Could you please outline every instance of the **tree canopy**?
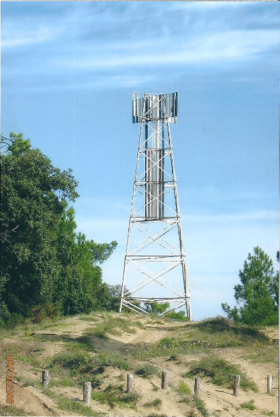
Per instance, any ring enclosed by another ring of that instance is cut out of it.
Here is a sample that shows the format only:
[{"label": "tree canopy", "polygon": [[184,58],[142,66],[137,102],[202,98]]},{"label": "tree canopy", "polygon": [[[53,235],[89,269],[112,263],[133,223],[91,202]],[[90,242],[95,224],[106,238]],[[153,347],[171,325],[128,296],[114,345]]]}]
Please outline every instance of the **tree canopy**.
[{"label": "tree canopy", "polygon": [[75,231],[76,227],[74,209],[68,206],[70,202],[74,202],[78,195],[76,190],[78,183],[74,178],[71,170],[63,171],[53,166],[50,159],[38,149],[32,149],[31,145],[29,140],[24,140],[21,134],[17,135],[12,133],[6,147],[6,152],[1,155],[2,182],[1,187],[1,237],[2,249],[1,290],[2,317],[14,313],[29,316],[34,308],[39,305],[48,305],[55,303],[59,306],[64,314],[72,314],[89,311],[98,305],[98,293],[102,288],[102,272],[99,265],[107,259],[116,247],[117,242],[99,244],[91,240],[87,240],[84,235]]},{"label": "tree canopy", "polygon": [[255,246],[253,256],[250,252],[244,264],[243,270],[238,273],[242,283],[234,286],[235,293],[234,296],[239,307],[230,308],[227,303],[222,304],[222,308],[226,312],[228,317],[236,322],[240,322],[249,325],[270,325],[278,323],[278,308],[279,300],[278,296],[279,288],[279,278],[278,273],[275,273],[272,260],[269,257],[261,248]]}]

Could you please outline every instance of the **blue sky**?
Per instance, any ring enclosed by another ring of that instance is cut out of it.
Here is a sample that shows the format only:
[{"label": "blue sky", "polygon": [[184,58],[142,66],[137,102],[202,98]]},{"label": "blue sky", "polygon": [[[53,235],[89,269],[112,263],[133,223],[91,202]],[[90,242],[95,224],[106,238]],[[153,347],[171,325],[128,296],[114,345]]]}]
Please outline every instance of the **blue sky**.
[{"label": "blue sky", "polygon": [[2,36],[2,90],[1,133],[7,136],[10,131],[21,133],[52,159],[54,165],[62,169],[72,168],[79,185],[78,190],[80,197],[74,205],[78,229],[97,242],[119,241],[118,248],[103,268],[103,279],[110,284],[121,283],[127,231],[140,125],[132,125],[131,114],[132,92],[179,92],[179,111],[177,124],[171,126],[181,214],[194,320],[222,313],[221,301],[234,305],[233,286],[239,282],[238,273],[249,253],[258,245],[275,260],[278,243],[278,177],[280,5],[272,2],[1,2]]}]

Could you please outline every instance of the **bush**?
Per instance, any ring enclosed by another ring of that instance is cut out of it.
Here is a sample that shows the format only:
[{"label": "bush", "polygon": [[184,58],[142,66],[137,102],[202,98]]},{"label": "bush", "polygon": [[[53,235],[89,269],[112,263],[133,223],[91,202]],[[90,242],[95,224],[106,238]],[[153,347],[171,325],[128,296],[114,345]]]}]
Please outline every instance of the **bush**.
[{"label": "bush", "polygon": [[193,363],[189,372],[182,376],[194,376],[209,377],[212,383],[219,386],[224,386],[230,389],[233,387],[234,375],[241,375],[240,387],[245,391],[251,390],[257,392],[257,388],[256,384],[252,381],[243,373],[239,367],[230,363],[223,359],[218,358],[213,355],[203,358],[197,363]]},{"label": "bush", "polygon": [[73,370],[78,370],[81,372],[86,372],[91,364],[91,359],[89,355],[90,354],[85,353],[73,352],[67,352],[65,353],[61,353],[56,356],[52,361],[51,366],[57,365],[63,368]]},{"label": "bush", "polygon": [[255,407],[254,402],[256,401],[252,400],[246,403],[246,402],[240,404],[241,407],[247,409],[252,410],[252,411],[256,409],[256,405]]},{"label": "bush", "polygon": [[147,364],[143,364],[140,368],[137,369],[135,373],[138,375],[142,376],[145,378],[152,375],[157,375],[158,373],[158,368],[148,363],[145,363]]},{"label": "bush", "polygon": [[53,320],[58,319],[61,314],[61,307],[59,303],[58,302],[56,303],[48,303],[43,305],[39,305],[35,306],[31,309],[30,314],[31,322],[34,323],[41,323],[44,319],[49,318]]},{"label": "bush", "polygon": [[189,321],[189,320],[185,315],[185,311],[181,311],[177,312],[174,311],[169,313],[165,316],[167,317],[174,320],[181,321]]},{"label": "bush", "polygon": [[162,404],[162,400],[157,398],[155,400],[151,401],[148,402],[144,404],[144,407],[154,407],[159,408]]},{"label": "bush", "polygon": [[135,406],[140,397],[139,394],[135,393],[136,392],[130,393],[125,393],[122,387],[121,386],[117,387],[112,385],[110,385],[103,391],[94,392],[93,390],[91,395],[92,399],[101,403],[106,403],[112,408],[114,408],[116,404],[117,404],[121,405],[122,403],[129,404],[132,406]]},{"label": "bush", "polygon": [[1,316],[0,325],[2,328],[11,329],[12,329],[18,325],[24,324],[26,320],[22,315],[16,313],[12,313],[8,312],[9,311],[5,309],[5,311],[1,311]]}]

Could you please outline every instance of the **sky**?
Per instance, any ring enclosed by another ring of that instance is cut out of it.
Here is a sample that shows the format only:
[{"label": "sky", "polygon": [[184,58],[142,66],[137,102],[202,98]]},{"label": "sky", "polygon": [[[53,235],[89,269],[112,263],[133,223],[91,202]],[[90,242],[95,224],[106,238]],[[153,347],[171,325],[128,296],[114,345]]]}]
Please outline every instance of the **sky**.
[{"label": "sky", "polygon": [[249,253],[258,245],[272,258],[276,269],[276,252],[278,248],[278,177],[280,14],[279,2],[58,2],[8,2],[1,3],[1,51],[1,134],[8,136],[10,132],[21,133],[52,160],[53,165],[63,170],[70,168],[79,182],[78,191],[80,196],[75,203],[77,230],[99,243],[117,240],[118,246],[110,259],[103,264],[103,280],[110,284],[121,284],[140,125],[132,125],[131,108],[132,92],[179,92],[179,108],[177,124],[171,126],[178,191],[193,316],[194,321],[222,314],[221,303],[235,304],[233,286],[239,283],[239,273]]}]

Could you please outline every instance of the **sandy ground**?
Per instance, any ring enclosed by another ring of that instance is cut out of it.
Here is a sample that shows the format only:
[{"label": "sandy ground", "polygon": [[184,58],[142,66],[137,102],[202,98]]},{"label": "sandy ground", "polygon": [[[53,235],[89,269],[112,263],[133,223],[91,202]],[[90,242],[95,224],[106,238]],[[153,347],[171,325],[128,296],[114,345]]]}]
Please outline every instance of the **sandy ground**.
[{"label": "sandy ground", "polygon": [[[238,398],[233,395],[232,391],[212,384],[203,379],[201,383],[201,392],[200,397],[204,402],[211,416],[231,417],[264,416],[271,412],[278,416],[278,370],[274,363],[254,363],[244,358],[244,350],[228,348],[217,350],[217,354],[227,360],[242,367],[249,377],[254,380],[259,389],[258,393],[240,391]],[[154,358],[148,362],[154,364],[162,371],[168,371],[168,389],[162,390],[160,386],[160,377],[143,378],[134,374],[134,391],[141,396],[135,408],[123,407],[116,407],[112,409],[108,406],[92,400],[90,406],[94,412],[102,416],[127,417],[156,415],[161,416],[188,416],[191,407],[183,401],[177,389],[179,383],[182,379],[193,392],[194,381],[181,376],[188,371],[190,362],[199,359],[202,355],[180,355],[178,360],[171,361],[167,358]],[[172,337],[174,326],[178,327],[186,325],[178,323],[150,324],[146,318],[141,318],[141,322],[145,324],[145,329],[136,328],[136,333],[124,333],[120,336],[110,336],[109,340],[94,338],[94,345],[95,351],[112,351],[130,348],[142,343],[153,343],[165,337]],[[25,409],[26,413],[32,412],[39,416],[73,416],[79,414],[63,411],[58,409],[55,402],[46,395],[38,388],[30,386],[25,387],[18,381],[15,385],[15,406]],[[95,323],[81,320],[77,317],[64,320],[67,327],[36,330],[36,335],[52,335],[56,342],[43,341],[45,350],[41,352],[39,356],[43,364],[46,357],[55,355],[63,349],[63,337],[68,341],[69,335],[73,338],[81,336],[87,329],[93,327]],[[122,385],[125,389],[125,380],[127,372],[112,368],[107,368],[105,374],[105,382],[98,388],[102,390],[109,385]],[[30,364],[15,360],[16,375],[40,382],[41,372],[33,368]],[[59,387],[54,390],[68,398],[82,403],[82,390],[70,387]],[[5,364],[1,363],[0,404],[5,405]],[[274,387],[272,395],[266,394],[266,378],[268,374],[273,375]],[[253,411],[241,408],[241,404],[254,399],[257,409]],[[163,403],[158,407],[145,407],[145,403],[150,402],[159,398]],[[2,346],[13,343],[17,343],[18,338],[10,337],[2,340]],[[279,339],[277,328],[267,335],[273,339]],[[102,320],[101,314],[97,319]],[[197,409],[195,414],[199,416]]]}]

